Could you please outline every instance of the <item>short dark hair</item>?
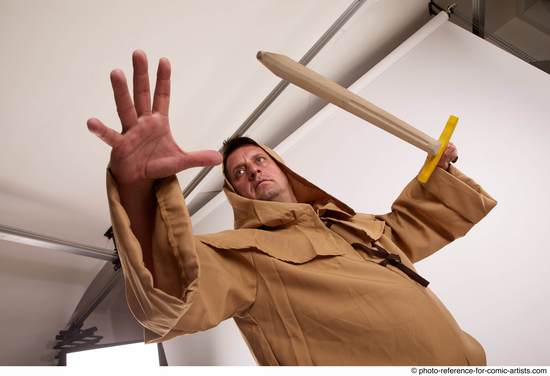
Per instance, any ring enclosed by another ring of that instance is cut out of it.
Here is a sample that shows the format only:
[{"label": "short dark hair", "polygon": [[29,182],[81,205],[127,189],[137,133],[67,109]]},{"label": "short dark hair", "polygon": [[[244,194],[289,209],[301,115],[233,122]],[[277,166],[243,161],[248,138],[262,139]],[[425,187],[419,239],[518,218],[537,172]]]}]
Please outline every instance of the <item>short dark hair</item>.
[{"label": "short dark hair", "polygon": [[259,144],[251,138],[243,136],[238,136],[234,137],[227,138],[223,143],[222,149],[223,159],[223,172],[230,182],[231,180],[229,177],[228,170],[227,172],[226,162],[230,154],[237,149],[243,146],[248,145],[254,145],[259,147]]}]

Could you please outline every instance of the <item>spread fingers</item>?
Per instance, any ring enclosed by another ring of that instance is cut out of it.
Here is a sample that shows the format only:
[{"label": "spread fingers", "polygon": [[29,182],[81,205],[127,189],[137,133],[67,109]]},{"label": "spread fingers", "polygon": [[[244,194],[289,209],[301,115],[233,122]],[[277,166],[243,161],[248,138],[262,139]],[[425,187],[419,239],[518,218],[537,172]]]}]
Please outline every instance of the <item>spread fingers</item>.
[{"label": "spread fingers", "polygon": [[106,126],[99,120],[95,118],[90,118],[87,122],[87,126],[90,132],[94,133],[98,137],[106,143],[112,147],[118,144],[122,139],[124,137],[117,132],[111,129]]},{"label": "spread fingers", "polygon": [[166,58],[161,58],[159,62],[157,73],[157,78],[154,96],[153,105],[153,112],[157,112],[165,116],[168,116],[170,97],[170,82],[171,68],[169,60]]},{"label": "spread fingers", "polygon": [[110,77],[117,110],[122,126],[122,133],[127,131],[137,123],[137,113],[129,93],[126,79],[123,72],[117,69],[112,71]]},{"label": "spread fingers", "polygon": [[138,116],[151,113],[151,107],[150,88],[148,72],[148,66],[146,54],[140,50],[135,50],[132,56],[133,68],[133,87],[135,108]]}]

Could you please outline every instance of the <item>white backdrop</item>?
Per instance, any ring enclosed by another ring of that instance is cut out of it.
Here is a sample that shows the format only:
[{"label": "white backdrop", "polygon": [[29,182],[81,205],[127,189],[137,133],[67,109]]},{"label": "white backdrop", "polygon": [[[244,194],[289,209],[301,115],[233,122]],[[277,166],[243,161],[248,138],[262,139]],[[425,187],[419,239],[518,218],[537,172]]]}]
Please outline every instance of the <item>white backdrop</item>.
[{"label": "white backdrop", "polygon": [[[447,21],[445,13],[436,17],[356,83],[350,89],[437,139],[450,113],[457,115],[460,120],[452,140],[458,147],[460,157],[457,167],[480,183],[500,204],[468,234],[417,265],[420,273],[431,281],[430,287],[448,307],[462,327],[480,341],[486,350],[489,365],[550,365],[547,337],[550,333],[550,296],[548,247],[545,236],[550,224],[548,216],[550,201],[544,193],[550,177],[547,153],[550,131],[546,126],[550,115],[548,100],[550,89],[550,76]],[[425,153],[341,110],[329,105],[276,148],[292,168],[360,212],[385,213],[406,183],[415,176],[423,163]],[[176,355],[194,347],[193,342],[233,343],[231,357],[219,361],[225,364],[252,364],[252,360],[233,323],[226,323],[221,327],[201,334],[175,339],[166,343],[169,364],[179,363]],[[223,194],[216,197],[192,217],[196,234],[232,228],[232,214]]]}]

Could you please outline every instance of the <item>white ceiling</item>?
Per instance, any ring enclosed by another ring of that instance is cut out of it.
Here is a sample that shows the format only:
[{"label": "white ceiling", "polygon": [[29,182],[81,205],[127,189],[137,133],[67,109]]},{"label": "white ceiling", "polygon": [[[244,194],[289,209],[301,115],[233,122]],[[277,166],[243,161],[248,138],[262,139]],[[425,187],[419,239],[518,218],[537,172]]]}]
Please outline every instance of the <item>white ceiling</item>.
[{"label": "white ceiling", "polygon": [[[254,59],[258,50],[278,52],[299,60],[350,4],[352,0],[321,0],[277,1],[271,0],[193,1],[97,0],[92,2],[64,0],[0,0],[0,78],[2,126],[0,141],[0,224],[96,247],[112,249],[112,244],[102,236],[110,224],[105,193],[105,171],[110,149],[87,131],[85,122],[94,115],[117,130],[119,126],[109,81],[109,72],[116,67],[131,75],[131,51],[139,47],[149,54],[151,75],[159,58],[166,55],[172,62],[171,122],[174,135],[184,149],[195,150],[203,148],[218,149],[223,140],[233,133],[279,81]],[[94,259],[0,241],[0,325],[3,335],[0,354],[0,364],[52,364],[54,352],[50,348],[56,333],[64,327],[83,293],[105,263]],[[427,0],[369,0],[309,65],[347,87],[428,20]],[[317,111],[323,103],[290,86],[248,133],[266,143],[277,144]],[[178,175],[184,187],[198,170]]]}]

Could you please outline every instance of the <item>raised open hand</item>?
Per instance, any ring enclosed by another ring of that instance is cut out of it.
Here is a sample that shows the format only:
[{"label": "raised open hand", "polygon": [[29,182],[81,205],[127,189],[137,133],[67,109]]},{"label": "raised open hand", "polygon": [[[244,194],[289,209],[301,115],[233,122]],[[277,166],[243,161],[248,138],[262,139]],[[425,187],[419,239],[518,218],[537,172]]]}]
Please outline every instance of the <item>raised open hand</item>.
[{"label": "raised open hand", "polygon": [[216,165],[222,162],[222,156],[216,151],[210,151],[185,152],[177,144],[171,134],[168,115],[170,96],[170,82],[171,68],[168,59],[164,58],[160,59],[157,72],[157,78],[152,107],[149,82],[147,58],[144,52],[138,50],[133,52],[133,91],[134,99],[132,103],[124,73],[120,70],[113,70],[110,76],[118,114],[122,124],[121,134],[106,126],[98,119],[92,118],[87,121],[88,129],[106,143],[112,147],[110,162],[110,169],[118,184],[126,185],[149,182],[157,178],[169,176],[191,167]]}]

